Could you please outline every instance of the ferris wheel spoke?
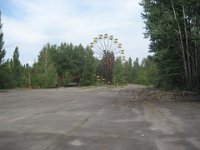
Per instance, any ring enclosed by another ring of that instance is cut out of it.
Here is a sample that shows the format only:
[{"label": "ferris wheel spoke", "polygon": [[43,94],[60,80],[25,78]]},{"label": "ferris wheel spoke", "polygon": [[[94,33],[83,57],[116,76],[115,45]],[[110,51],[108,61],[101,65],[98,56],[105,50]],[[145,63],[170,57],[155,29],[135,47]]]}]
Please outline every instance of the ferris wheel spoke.
[{"label": "ferris wheel spoke", "polygon": [[95,45],[96,49],[97,49],[101,51],[103,51],[103,48],[97,44]]},{"label": "ferris wheel spoke", "polygon": [[100,34],[102,35],[98,35],[95,39],[94,37],[94,41],[95,42],[91,43],[91,47],[94,52],[95,57],[96,57],[100,59],[107,59],[113,57],[113,59],[114,61],[114,58],[118,58],[118,57],[122,58],[122,64],[125,60],[124,54],[124,50],[122,48],[122,43],[121,45],[118,41],[118,39],[114,39],[113,35],[103,34],[105,35]]},{"label": "ferris wheel spoke", "polygon": [[97,46],[95,49],[95,52],[102,53],[103,53],[103,49],[102,48]]},{"label": "ferris wheel spoke", "polygon": [[118,54],[121,53],[121,50],[117,50],[119,51],[115,51],[114,54]]},{"label": "ferris wheel spoke", "polygon": [[102,39],[99,39],[98,42],[102,49],[105,50],[104,43],[103,45]]},{"label": "ferris wheel spoke", "polygon": [[106,49],[105,39],[101,39],[103,40],[101,41],[103,45],[105,51]]},{"label": "ferris wheel spoke", "polygon": [[115,43],[112,47],[112,51],[115,52],[118,48],[118,47]]},{"label": "ferris wheel spoke", "polygon": [[107,43],[108,38],[108,34],[106,34],[104,35],[104,39],[103,43],[104,41],[105,50],[108,51],[108,41]]},{"label": "ferris wheel spoke", "polygon": [[97,57],[102,58],[103,57],[103,53],[100,51],[96,51],[95,54]]},{"label": "ferris wheel spoke", "polygon": [[107,51],[109,51],[109,48],[110,42],[109,38],[107,38]]},{"label": "ferris wheel spoke", "polygon": [[96,52],[101,53],[103,53],[103,50],[98,48],[97,47]]},{"label": "ferris wheel spoke", "polygon": [[104,48],[101,44],[100,44],[98,40],[97,39],[97,43],[95,43],[95,46],[99,48],[98,49],[102,50],[103,52]]},{"label": "ferris wheel spoke", "polygon": [[101,56],[103,55],[103,53],[99,51],[98,51],[95,53]]},{"label": "ferris wheel spoke", "polygon": [[110,35],[108,41],[109,45],[108,43],[108,50],[111,51],[111,49],[113,42],[113,35]]},{"label": "ferris wheel spoke", "polygon": [[109,46],[109,51],[111,51],[113,46],[113,42],[111,42]]}]

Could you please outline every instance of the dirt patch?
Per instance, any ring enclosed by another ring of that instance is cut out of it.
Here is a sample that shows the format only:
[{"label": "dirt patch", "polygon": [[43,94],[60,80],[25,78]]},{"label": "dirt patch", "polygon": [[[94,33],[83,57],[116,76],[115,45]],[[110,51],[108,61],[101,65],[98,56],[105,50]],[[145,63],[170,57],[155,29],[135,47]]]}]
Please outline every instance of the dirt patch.
[{"label": "dirt patch", "polygon": [[132,89],[128,89],[120,90],[119,93],[119,101],[117,101],[121,104],[132,104],[149,101],[152,102],[163,102],[180,101],[199,101],[200,103],[200,96],[197,94],[192,92],[186,91],[163,91],[158,89],[150,88],[134,88]]}]

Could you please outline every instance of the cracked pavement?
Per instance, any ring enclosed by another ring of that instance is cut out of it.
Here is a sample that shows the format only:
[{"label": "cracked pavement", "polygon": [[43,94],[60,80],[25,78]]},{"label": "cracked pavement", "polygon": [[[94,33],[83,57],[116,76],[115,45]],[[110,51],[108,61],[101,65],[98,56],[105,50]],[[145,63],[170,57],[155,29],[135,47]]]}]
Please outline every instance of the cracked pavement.
[{"label": "cracked pavement", "polygon": [[141,88],[135,85],[130,85],[123,88],[96,88],[92,89],[72,88],[45,89],[25,90],[9,90],[5,92],[0,92],[0,150],[80,150],[130,150],[180,150],[200,150],[200,103],[191,101],[183,102],[178,101],[162,103],[150,102],[147,101],[133,104],[123,104],[117,103],[121,98],[119,90],[129,90],[133,88]]}]

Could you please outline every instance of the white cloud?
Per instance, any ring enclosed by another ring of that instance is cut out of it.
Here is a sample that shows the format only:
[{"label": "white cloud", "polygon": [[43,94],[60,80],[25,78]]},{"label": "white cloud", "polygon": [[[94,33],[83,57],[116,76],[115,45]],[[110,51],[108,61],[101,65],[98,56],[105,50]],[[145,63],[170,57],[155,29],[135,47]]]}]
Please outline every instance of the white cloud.
[{"label": "white cloud", "polygon": [[64,42],[77,44],[82,43],[85,45],[89,44],[92,40],[94,36],[105,33],[112,34],[116,37],[123,43],[125,51],[127,57],[131,57],[135,58],[137,56],[140,58],[147,56],[148,46],[148,40],[143,39],[144,25],[140,15],[142,8],[138,4],[140,0],[109,0],[105,1],[99,0],[83,0],[85,1],[77,0],[37,0],[33,1],[29,0],[12,0],[11,4],[17,8],[15,18],[11,16],[5,16],[3,13],[3,27],[5,43],[6,43],[7,57],[11,57],[15,46],[19,46],[21,60],[23,63],[32,62],[37,59],[37,56],[43,45],[49,42],[53,44],[56,43]]}]

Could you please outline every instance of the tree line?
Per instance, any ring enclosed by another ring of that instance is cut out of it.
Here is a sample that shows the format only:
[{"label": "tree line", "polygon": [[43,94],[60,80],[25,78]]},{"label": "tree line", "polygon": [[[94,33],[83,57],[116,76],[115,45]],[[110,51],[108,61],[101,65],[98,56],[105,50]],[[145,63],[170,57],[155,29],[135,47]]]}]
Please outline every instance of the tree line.
[{"label": "tree line", "polygon": [[188,1],[184,0],[142,0],[141,4],[144,9],[142,16],[144,18],[146,26],[146,31],[145,36],[149,38],[151,42],[150,47],[150,52],[153,52],[153,59],[157,66],[158,74],[155,85],[167,89],[179,89],[200,92],[200,28],[200,0],[192,0]]},{"label": "tree line", "polygon": [[149,58],[143,60],[141,64],[139,64],[139,60],[137,58],[133,63],[131,58],[123,64],[121,58],[115,58],[114,53],[105,51],[102,59],[101,60],[94,57],[94,54],[92,50],[89,46],[76,45],[64,43],[57,45],[47,44],[43,47],[38,56],[38,60],[32,65],[26,64],[22,64],[19,59],[20,56],[18,47],[16,47],[13,53],[13,58],[5,60],[4,58],[6,53],[4,46],[2,27],[1,19],[0,21],[0,89],[29,87],[34,88],[47,88],[63,86],[67,86],[71,83],[75,82],[79,85],[83,86],[92,85],[112,84],[115,85],[124,85],[128,83],[148,84],[152,84],[151,80],[148,74],[150,70],[148,66],[152,66],[152,62]]},{"label": "tree line", "polygon": [[43,47],[38,56],[38,61],[31,66],[28,64],[24,65],[23,66],[19,60],[19,51],[17,47],[14,51],[13,58],[2,62],[0,66],[1,70],[0,71],[0,88],[10,88],[23,87],[46,88],[60,86],[64,86],[68,84],[69,80],[74,80],[71,78],[80,77],[80,85],[89,85],[94,84],[95,78],[95,59],[93,56],[93,52],[87,47],[85,48],[81,45],[77,46],[73,46],[72,44],[61,43],[59,46],[53,45],[48,44]]},{"label": "tree line", "polygon": [[[74,81],[80,85],[100,85],[104,84],[123,85],[129,83],[134,83],[148,85],[153,85],[160,88],[167,89],[176,89],[200,92],[200,29],[200,13],[199,15],[200,3],[196,0],[187,1],[181,0],[176,1],[170,0],[143,0],[140,4],[144,9],[142,16],[145,21],[146,27],[145,37],[150,39],[151,42],[149,48],[153,55],[145,58],[140,61],[137,57],[134,61],[130,58],[123,64],[120,58],[116,58],[112,53],[106,52],[101,60],[95,58],[93,52],[89,46],[75,45],[66,43],[62,43],[58,45],[47,44],[43,47],[38,56],[38,60],[31,66],[27,64],[23,66],[19,60],[19,51],[18,47],[15,48],[12,59],[4,60],[5,54],[6,52],[3,46],[4,46],[1,19],[0,22],[0,88],[32,87],[39,88],[43,88],[61,86],[65,86]],[[111,65],[112,70],[109,69]]]},{"label": "tree line", "polygon": [[[104,59],[100,60],[93,56],[93,51],[88,47],[84,48],[81,44],[77,46],[72,45],[74,44],[61,43],[59,46],[47,44],[43,47],[38,56],[38,60],[31,66],[28,64],[22,65],[19,59],[19,50],[17,46],[13,53],[13,57],[4,61],[2,56],[0,67],[0,88],[2,89],[19,87],[20,88],[24,87],[39,88],[47,88],[63,86],[68,86],[70,82],[77,82],[73,80],[78,78],[78,82],[80,86],[95,85],[100,85],[107,84],[105,80],[106,76],[106,70],[103,69],[102,64],[104,65]],[[149,70],[151,63],[151,59],[143,59],[141,64],[137,58],[133,63],[131,58],[123,64],[122,63],[120,58],[114,59],[112,75],[112,80],[110,84],[117,85],[124,85],[128,83],[132,83],[145,84],[147,85],[152,84],[151,79],[149,79],[149,73],[154,74],[155,69],[153,66],[153,70]],[[0,52],[4,52],[4,56],[6,51],[2,48]]]}]

